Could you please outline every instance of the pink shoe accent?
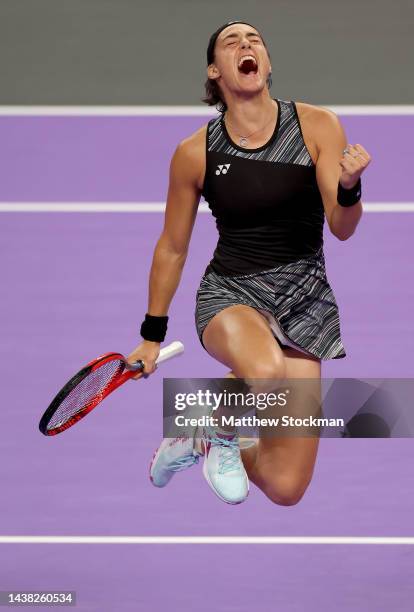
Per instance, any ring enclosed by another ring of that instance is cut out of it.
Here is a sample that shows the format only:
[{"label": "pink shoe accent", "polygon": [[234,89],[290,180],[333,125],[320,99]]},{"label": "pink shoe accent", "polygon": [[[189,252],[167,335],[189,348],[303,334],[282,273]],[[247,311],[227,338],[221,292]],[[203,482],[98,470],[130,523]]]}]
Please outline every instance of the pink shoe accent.
[{"label": "pink shoe accent", "polygon": [[149,465],[149,476],[152,483],[153,483],[153,479],[151,473],[151,469],[156,455],[158,451],[159,447],[158,447],[153,454],[151,461]]}]

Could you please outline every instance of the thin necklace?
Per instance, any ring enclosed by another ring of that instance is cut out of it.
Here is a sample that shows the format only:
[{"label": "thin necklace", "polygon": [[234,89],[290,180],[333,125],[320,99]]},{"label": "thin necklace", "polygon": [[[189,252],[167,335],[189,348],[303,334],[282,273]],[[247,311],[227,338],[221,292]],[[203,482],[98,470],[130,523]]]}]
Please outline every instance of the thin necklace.
[{"label": "thin necklace", "polygon": [[[248,143],[248,139],[255,134],[256,134],[262,131],[273,120],[273,116],[262,128],[253,132],[248,135],[244,136],[236,132],[235,132],[239,138],[239,145],[243,147],[246,147]],[[227,119],[224,123],[228,123]]]}]

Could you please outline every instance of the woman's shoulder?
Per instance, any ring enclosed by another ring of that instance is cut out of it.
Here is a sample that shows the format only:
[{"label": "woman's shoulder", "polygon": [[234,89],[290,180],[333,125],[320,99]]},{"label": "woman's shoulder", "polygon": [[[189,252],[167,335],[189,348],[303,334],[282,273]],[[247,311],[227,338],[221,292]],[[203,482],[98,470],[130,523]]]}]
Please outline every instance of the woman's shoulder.
[{"label": "woman's shoulder", "polygon": [[196,184],[200,189],[202,184],[205,171],[206,161],[206,143],[207,123],[193,133],[179,142],[174,153],[172,161],[172,166],[177,176],[184,177],[190,182]]},{"label": "woman's shoulder", "polygon": [[179,142],[176,151],[176,153],[184,163],[191,163],[192,166],[205,164],[206,137],[208,124],[205,124],[198,129],[193,133]]},{"label": "woman's shoulder", "polygon": [[207,133],[208,123],[206,123],[190,135],[182,140],[178,145],[181,149],[190,153],[197,154],[198,150],[203,148],[205,145],[206,137]]},{"label": "woman's shoulder", "polygon": [[335,116],[336,114],[331,109],[318,105],[298,101],[294,101],[296,106],[299,114],[305,118],[309,118],[309,120],[313,120],[321,118],[328,116]]}]

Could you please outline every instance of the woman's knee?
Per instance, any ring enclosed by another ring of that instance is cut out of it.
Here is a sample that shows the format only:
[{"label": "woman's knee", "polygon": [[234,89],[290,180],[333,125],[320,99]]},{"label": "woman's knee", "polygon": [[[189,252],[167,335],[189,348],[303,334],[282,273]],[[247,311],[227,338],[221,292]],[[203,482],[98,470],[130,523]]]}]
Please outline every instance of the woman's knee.
[{"label": "woman's knee", "polygon": [[263,488],[263,490],[268,498],[275,504],[285,506],[292,506],[297,504],[303,497],[309,485],[309,480],[305,481],[292,475],[292,476],[277,477],[269,480]]},{"label": "woman's knee", "polygon": [[257,361],[253,363],[246,365],[246,370],[243,377],[246,383],[249,387],[252,393],[269,392],[274,390],[278,385],[280,380],[286,378],[286,364],[283,355],[276,355],[264,362]]}]

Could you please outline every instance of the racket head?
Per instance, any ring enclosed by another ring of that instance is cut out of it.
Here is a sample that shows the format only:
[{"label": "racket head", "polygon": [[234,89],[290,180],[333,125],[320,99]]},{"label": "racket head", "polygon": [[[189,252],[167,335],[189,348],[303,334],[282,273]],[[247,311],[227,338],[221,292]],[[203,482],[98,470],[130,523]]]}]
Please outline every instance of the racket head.
[{"label": "racket head", "polygon": [[105,353],[88,363],[80,370],[62,387],[44,413],[39,423],[39,430],[46,436],[56,435],[69,428],[87,415],[106,397],[121,384],[137,373],[137,369],[133,371],[126,369],[127,363],[123,355],[119,353]]}]

